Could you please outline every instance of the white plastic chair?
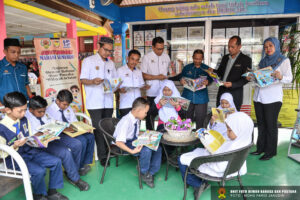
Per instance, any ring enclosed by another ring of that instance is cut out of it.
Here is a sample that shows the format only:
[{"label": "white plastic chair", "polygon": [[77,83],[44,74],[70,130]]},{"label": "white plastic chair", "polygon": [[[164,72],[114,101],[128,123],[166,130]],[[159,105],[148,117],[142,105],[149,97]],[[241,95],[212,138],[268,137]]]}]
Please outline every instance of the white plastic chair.
[{"label": "white plastic chair", "polygon": [[[0,154],[1,158],[3,161],[0,165],[0,176],[10,177],[13,178],[22,179],[23,181],[26,198],[26,200],[33,200],[32,190],[30,181],[30,177],[27,166],[23,159],[19,154],[19,153],[14,150],[10,147],[6,145],[2,144],[0,144]],[[5,153],[11,156],[11,161],[13,165],[13,169],[11,169],[7,168],[5,157]],[[18,165],[20,169],[20,171],[16,169],[14,163],[14,159]]]}]

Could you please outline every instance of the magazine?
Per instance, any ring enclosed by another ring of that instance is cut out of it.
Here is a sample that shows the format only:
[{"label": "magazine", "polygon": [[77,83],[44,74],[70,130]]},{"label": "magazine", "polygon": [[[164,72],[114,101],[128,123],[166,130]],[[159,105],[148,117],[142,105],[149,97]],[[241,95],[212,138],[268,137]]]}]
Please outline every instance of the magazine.
[{"label": "magazine", "polygon": [[216,84],[217,87],[223,86],[224,84],[224,82],[220,80],[220,79],[217,74],[206,69],[203,69],[213,80]]},{"label": "magazine", "polygon": [[62,131],[67,127],[68,127],[68,123],[57,121],[51,123],[45,124],[41,126],[37,129],[38,133],[32,136],[26,137],[27,138],[27,142],[26,142],[29,146],[41,148],[47,148],[49,142],[53,141],[54,140],[60,139],[59,136]]},{"label": "magazine", "polygon": [[173,59],[170,63],[169,70],[169,75],[167,76],[172,77],[173,77],[181,73],[182,71],[183,64],[182,61],[181,61],[177,59],[174,60]]},{"label": "magazine", "polygon": [[113,79],[109,79],[111,80],[105,79],[104,78],[103,85],[104,93],[112,93],[116,91],[120,86],[122,83],[122,79],[120,78],[115,78]]},{"label": "magazine", "polygon": [[197,135],[195,136],[199,138],[201,142],[208,151],[212,154],[214,154],[222,145],[226,140],[222,135],[222,134],[214,130],[209,130],[202,128],[201,128],[197,130],[195,134]]},{"label": "magazine", "polygon": [[72,130],[74,131],[65,131],[63,132],[71,137],[76,137],[83,134],[88,133],[92,133],[95,128],[81,121],[77,121],[75,122],[74,122],[70,124],[70,128],[74,129]]},{"label": "magazine", "polygon": [[190,78],[184,77],[185,82],[186,80],[186,85],[185,83],[184,88],[187,88],[189,90],[193,91],[193,92],[204,89],[207,86],[203,85],[203,81],[208,79],[207,78],[206,76],[199,76],[201,77],[196,79],[192,79]]},{"label": "magazine", "polygon": [[143,85],[135,86],[125,86],[121,87],[124,88],[126,92],[131,91],[129,90],[140,89],[146,85],[144,83]]},{"label": "magazine", "polygon": [[136,147],[142,145],[143,145],[155,151],[157,151],[157,150],[159,146],[160,141],[162,134],[162,133],[155,131],[146,130],[146,131],[139,135],[137,139],[132,142],[132,145]]},{"label": "magazine", "polygon": [[225,121],[226,115],[231,114],[235,112],[235,109],[233,108],[228,108],[222,109],[216,108],[212,108],[212,114],[213,116],[217,116],[216,122],[219,122],[224,123]]},{"label": "magazine", "polygon": [[188,110],[188,108],[190,104],[190,100],[186,99],[182,97],[176,97],[164,96],[161,98],[168,100],[168,103],[164,105],[168,107],[173,107],[170,102],[171,98],[174,102],[178,102],[182,109],[184,110]]},{"label": "magazine", "polygon": [[245,77],[250,76],[251,78],[250,82],[251,81],[254,81],[258,87],[264,87],[273,84],[273,83],[278,80],[272,76],[272,73],[275,71],[271,68],[273,67],[265,67],[265,68],[254,71],[250,71],[242,75],[243,76]]}]

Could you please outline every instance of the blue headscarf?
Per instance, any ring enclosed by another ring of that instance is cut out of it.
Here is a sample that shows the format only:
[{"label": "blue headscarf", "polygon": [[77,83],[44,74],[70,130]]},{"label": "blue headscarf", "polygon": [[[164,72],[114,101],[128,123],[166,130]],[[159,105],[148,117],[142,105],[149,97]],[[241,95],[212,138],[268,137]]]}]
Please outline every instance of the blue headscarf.
[{"label": "blue headscarf", "polygon": [[266,42],[269,41],[273,43],[275,47],[275,51],[273,55],[270,56],[266,54],[264,50],[263,51],[262,55],[263,59],[260,61],[259,65],[258,65],[260,69],[263,68],[270,66],[274,69],[272,70],[276,70],[280,65],[286,58],[286,57],[281,54],[280,45],[280,43],[278,39],[274,37],[270,37],[264,40],[264,46]]}]

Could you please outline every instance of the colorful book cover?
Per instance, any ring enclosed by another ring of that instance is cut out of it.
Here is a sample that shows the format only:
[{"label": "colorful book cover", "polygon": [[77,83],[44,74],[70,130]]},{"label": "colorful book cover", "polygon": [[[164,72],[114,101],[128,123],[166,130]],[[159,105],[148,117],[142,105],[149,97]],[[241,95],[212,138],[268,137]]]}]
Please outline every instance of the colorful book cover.
[{"label": "colorful book cover", "polygon": [[190,100],[186,99],[182,97],[176,97],[164,96],[161,98],[168,100],[168,102],[165,106],[169,107],[173,107],[170,102],[171,98],[174,102],[178,102],[182,109],[184,110],[188,110],[188,108],[190,104]]},{"label": "colorful book cover", "polygon": [[136,147],[142,145],[146,146],[147,147],[152,150],[157,151],[157,150],[159,146],[160,141],[162,134],[162,133],[155,131],[146,130],[145,132],[138,136],[138,138],[132,142],[132,145]]},{"label": "colorful book cover", "polygon": [[186,83],[184,86],[184,88],[186,88],[194,92],[206,88],[206,87],[207,86],[203,85],[203,81],[207,80],[207,77],[205,76],[200,76],[200,77],[196,79],[192,79],[190,78],[184,77],[184,79]]},{"label": "colorful book cover", "polygon": [[272,73],[275,71],[271,68],[273,67],[268,67],[254,71],[251,71],[244,74],[242,76],[246,77],[249,76],[253,78],[251,80],[255,82],[257,86],[261,87],[265,87],[272,84],[278,80],[272,76]]},{"label": "colorful book cover", "polygon": [[70,124],[70,129],[71,127],[73,131],[65,131],[63,132],[71,137],[76,137],[83,134],[88,133],[93,133],[93,131],[95,128],[81,121],[77,121],[75,122],[74,122]]},{"label": "colorful book cover", "polygon": [[103,85],[104,93],[112,93],[116,91],[120,86],[122,83],[122,79],[120,78],[115,78],[113,79],[109,79],[111,80],[105,79],[104,78]]},{"label": "colorful book cover", "polygon": [[196,137],[198,137],[199,138],[201,142],[208,151],[212,154],[214,154],[223,144],[226,140],[222,135],[222,134],[214,130],[208,130],[203,128],[196,130]]},{"label": "colorful book cover", "polygon": [[223,109],[215,108],[211,108],[212,110],[212,115],[215,116],[216,116],[216,122],[219,122],[224,123],[225,121],[226,115],[231,114],[235,112],[235,109],[233,108],[227,108]]},{"label": "colorful book cover", "polygon": [[216,84],[217,87],[219,87],[225,84],[224,83],[224,82],[220,80],[220,79],[217,74],[206,69],[203,69],[213,80]]}]

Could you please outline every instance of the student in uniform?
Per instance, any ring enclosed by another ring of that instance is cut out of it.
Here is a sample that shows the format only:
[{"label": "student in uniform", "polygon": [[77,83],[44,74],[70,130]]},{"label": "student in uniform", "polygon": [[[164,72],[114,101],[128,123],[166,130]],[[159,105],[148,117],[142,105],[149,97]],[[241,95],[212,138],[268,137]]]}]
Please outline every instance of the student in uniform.
[{"label": "student in uniform", "polygon": [[104,118],[108,118],[112,117],[113,109],[113,94],[104,94],[103,85],[103,79],[110,79],[118,77],[116,71],[113,61],[108,59],[113,53],[113,40],[108,37],[101,37],[99,44],[97,44],[98,52],[97,54],[90,56],[83,60],[80,78],[81,81],[84,86],[86,94],[86,106],[91,117],[93,127],[95,127],[94,133],[97,147],[97,154],[101,165],[104,166],[106,162],[106,150],[107,148],[104,139],[103,135],[100,130],[98,126],[100,120]]},{"label": "student in uniform", "polygon": [[[237,112],[228,116],[225,121],[227,128],[227,134],[228,138],[225,142],[215,153],[216,154],[224,153],[242,148],[250,144],[252,140],[252,133],[254,126],[253,122],[250,117],[246,114],[242,112]],[[184,179],[185,172],[188,165],[189,166],[193,159],[197,157],[210,155],[209,151],[203,148],[196,148],[196,149],[188,153],[183,154],[178,158],[178,162],[181,173]],[[211,163],[206,163],[202,165],[198,169],[198,171],[202,172],[214,177],[222,177],[227,166],[227,162],[215,162]],[[194,175],[188,173],[187,180],[187,184],[194,187],[194,198],[195,200],[199,199],[200,193],[208,187],[208,183]],[[239,172],[240,175],[243,175],[247,173],[246,160]],[[235,176],[238,172],[227,176]]]},{"label": "student in uniform", "polygon": [[[82,191],[87,191],[89,188],[89,184],[84,181],[80,179],[80,175],[85,175],[82,170],[78,172],[78,168],[80,164],[81,155],[79,154],[74,158],[71,152],[65,144],[60,140],[56,140],[49,143],[47,148],[43,150],[61,159],[64,168],[68,179],[71,183],[77,187]],[[39,132],[38,128],[42,125],[50,123],[54,121],[46,112],[46,107],[47,109],[48,104],[46,100],[40,96],[36,96],[29,100],[29,109],[26,113],[26,117],[31,125],[31,132],[34,134]],[[74,162],[77,161],[78,163]]]},{"label": "student in uniform", "polygon": [[164,51],[164,41],[162,37],[157,37],[152,40],[152,51],[144,56],[141,65],[141,69],[143,74],[143,78],[150,87],[147,91],[147,98],[150,103],[150,109],[147,115],[146,120],[146,128],[149,130],[154,130],[154,120],[157,114],[157,110],[155,107],[154,99],[158,96],[159,92],[159,88],[161,87],[161,81],[167,79],[167,76],[170,64],[170,59],[168,55]]},{"label": "student in uniform", "polygon": [[[117,69],[117,73],[119,78],[121,78],[123,82],[122,83],[120,90],[119,88],[120,98],[120,104],[119,108],[121,116],[121,118],[127,114],[131,111],[132,104],[135,99],[139,97],[141,97],[141,91],[140,91],[142,87],[144,88],[147,86],[143,86],[145,83],[143,79],[142,73],[140,69],[137,68],[141,55],[139,51],[137,50],[131,50],[128,54],[127,64]],[[126,91],[125,87],[134,87],[132,88],[131,88]]]},{"label": "student in uniform", "polygon": [[[70,123],[77,121],[75,114],[70,106],[71,102],[73,101],[73,97],[71,92],[68,90],[64,89],[59,91],[56,101],[54,102],[49,106],[48,107],[46,111],[53,119],[65,122]],[[91,169],[89,165],[87,164],[91,164],[93,160],[94,146],[94,135],[90,133],[86,133],[73,138],[63,133],[59,136],[64,138],[60,138],[64,144],[70,148],[70,143],[74,141],[75,140],[80,142],[81,144],[81,156],[79,169],[80,173],[85,174]],[[70,151],[73,151],[72,147]]]},{"label": "student in uniform", "polygon": [[[38,148],[29,147],[26,143],[26,137],[31,136],[31,131],[30,124],[25,116],[25,113],[27,109],[27,99],[21,92],[13,92],[12,93],[8,93],[4,96],[3,101],[5,107],[6,115],[0,122],[0,143],[9,146],[18,152],[24,160],[28,169],[33,189],[33,195],[35,200],[65,200],[69,199],[55,190],[63,187],[63,177],[61,163],[60,159]],[[47,193],[47,189],[44,178],[45,178],[47,167],[50,171],[49,180],[49,189]],[[7,167],[12,169],[13,167],[10,156],[6,155],[5,159]],[[15,162],[14,164],[19,171],[19,168]]]},{"label": "student in uniform", "polygon": [[139,98],[135,99],[132,105],[132,110],[128,114],[123,117],[117,125],[113,137],[116,138],[116,145],[123,150],[131,154],[139,156],[141,175],[142,180],[150,187],[153,188],[154,186],[154,174],[158,172],[160,168],[162,151],[160,146],[155,152],[147,147],[140,146],[136,147],[132,146],[132,142],[136,139],[139,133],[140,120],[143,120],[146,116],[149,109],[149,102],[140,96]]}]

